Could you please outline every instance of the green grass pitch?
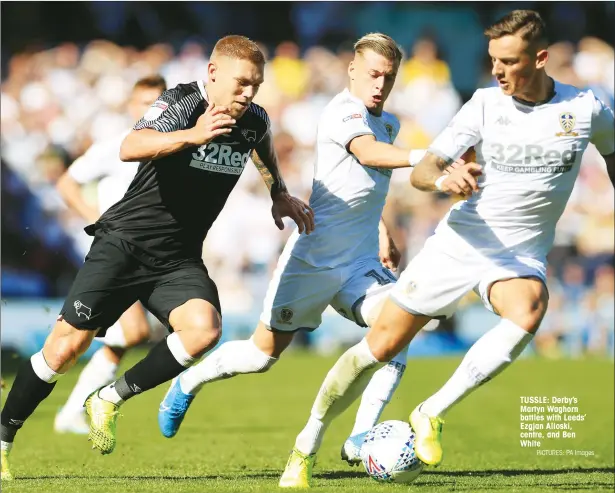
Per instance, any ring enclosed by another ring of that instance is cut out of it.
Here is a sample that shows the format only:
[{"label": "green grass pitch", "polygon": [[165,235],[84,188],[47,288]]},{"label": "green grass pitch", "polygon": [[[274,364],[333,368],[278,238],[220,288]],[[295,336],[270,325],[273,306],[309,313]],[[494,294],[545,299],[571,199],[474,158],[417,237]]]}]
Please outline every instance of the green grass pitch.
[{"label": "green grass pitch", "polygon": [[[282,491],[276,487],[296,435],[304,424],[319,385],[336,357],[325,358],[296,352],[287,354],[268,374],[243,376],[207,386],[195,401],[178,435],[169,441],[159,434],[156,418],[158,405],[166,390],[166,384],[132,400],[123,407],[118,426],[118,447],[109,457],[91,450],[85,437],[53,434],[53,416],[68,394],[80,368],[76,368],[59,382],[56,388],[19,433],[11,457],[15,481],[2,484],[2,492],[76,492],[151,493]],[[425,470],[412,486],[377,484],[359,468],[351,468],[339,460],[339,448],[351,428],[357,403],[330,427],[317,461],[314,491],[331,492],[462,492],[614,491],[614,398],[613,362],[604,360],[550,361],[524,358],[449,412],[444,429],[445,458],[441,468]],[[585,421],[573,424],[574,438],[544,441],[540,449],[589,450],[593,455],[538,456],[537,449],[520,447],[520,396],[575,396]],[[381,419],[405,419],[414,406],[444,382],[459,362],[459,358],[411,359],[402,383]],[[145,354],[141,351],[131,354],[123,364],[124,370]],[[10,388],[13,376],[4,375]]]}]

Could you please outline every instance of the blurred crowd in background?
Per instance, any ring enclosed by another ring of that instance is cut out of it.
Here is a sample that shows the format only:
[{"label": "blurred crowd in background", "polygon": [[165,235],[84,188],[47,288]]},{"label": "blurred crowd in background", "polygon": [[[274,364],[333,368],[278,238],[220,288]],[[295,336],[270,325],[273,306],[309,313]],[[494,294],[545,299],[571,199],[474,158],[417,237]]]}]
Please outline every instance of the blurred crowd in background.
[{"label": "blurred crowd in background", "polygon": [[[124,107],[133,83],[146,75],[161,74],[169,86],[206,78],[208,58],[212,44],[196,41],[180,43],[154,43],[141,49],[102,40],[83,43],[63,42],[42,49],[17,51],[4,59],[0,106],[2,151],[2,297],[61,297],[65,294],[92,240],[83,233],[84,221],[66,208],[54,185],[67,167],[94,142],[121,133],[131,126]],[[614,194],[602,159],[592,147],[585,154],[575,189],[558,227],[555,247],[550,256],[550,308],[534,345],[539,354],[550,357],[613,353],[614,308]],[[308,199],[311,191],[317,122],[324,107],[347,83],[347,66],[352,57],[352,37],[335,47],[320,45],[301,46],[297,40],[262,44],[268,59],[264,83],[255,101],[268,110],[282,173],[292,194]],[[217,282],[224,312],[258,312],[269,278],[291,227],[279,232],[271,219],[268,191],[253,166],[249,165],[204,244],[203,256],[212,278]],[[395,86],[385,108],[399,117],[402,126],[396,144],[408,148],[426,148],[471,95],[472,89],[494,85],[484,46],[467,64],[479,67],[470,89],[454,68],[468,53],[449,47],[443,55],[438,23],[419,32],[411,44],[402,44],[405,53]],[[448,197],[416,191],[408,184],[409,170],[394,171],[384,219],[403,256],[401,270],[419,250],[450,206]],[[597,37],[587,36],[572,40],[559,40],[551,46],[548,73],[556,79],[583,88],[591,88],[612,109],[614,102],[614,48]],[[96,187],[94,183],[84,190],[92,204],[96,202]],[[475,295],[469,295],[463,305],[480,303]],[[482,43],[480,28],[473,35]]]}]

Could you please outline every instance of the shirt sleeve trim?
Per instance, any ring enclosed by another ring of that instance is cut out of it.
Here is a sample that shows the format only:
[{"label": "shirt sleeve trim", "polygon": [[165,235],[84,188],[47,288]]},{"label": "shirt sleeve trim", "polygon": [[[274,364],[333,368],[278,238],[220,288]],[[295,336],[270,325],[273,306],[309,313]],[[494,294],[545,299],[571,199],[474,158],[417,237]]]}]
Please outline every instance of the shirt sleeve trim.
[{"label": "shirt sleeve trim", "polygon": [[371,131],[367,131],[363,130],[363,131],[356,132],[350,135],[345,141],[343,145],[345,149],[353,139],[359,136],[366,135],[376,135]]},{"label": "shirt sleeve trim", "polygon": [[432,147],[431,147],[426,151],[437,156],[446,161],[447,166],[451,164],[455,161],[452,157],[448,156],[442,152]]}]

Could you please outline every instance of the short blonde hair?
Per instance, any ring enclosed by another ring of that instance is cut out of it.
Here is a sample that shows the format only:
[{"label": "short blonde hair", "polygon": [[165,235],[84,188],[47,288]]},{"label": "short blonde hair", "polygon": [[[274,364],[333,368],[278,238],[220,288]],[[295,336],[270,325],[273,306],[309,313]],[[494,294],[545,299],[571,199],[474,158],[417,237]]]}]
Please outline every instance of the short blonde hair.
[{"label": "short blonde hair", "polygon": [[387,35],[380,33],[369,33],[360,38],[355,44],[354,47],[355,54],[363,54],[365,51],[370,50],[382,56],[398,65],[401,61],[402,57],[402,51],[394,40]]},{"label": "short blonde hair", "polygon": [[237,59],[248,60],[257,64],[265,64],[265,58],[263,53],[255,42],[244,36],[236,35],[230,35],[220,39],[213,48],[212,54],[212,58],[217,55]]}]

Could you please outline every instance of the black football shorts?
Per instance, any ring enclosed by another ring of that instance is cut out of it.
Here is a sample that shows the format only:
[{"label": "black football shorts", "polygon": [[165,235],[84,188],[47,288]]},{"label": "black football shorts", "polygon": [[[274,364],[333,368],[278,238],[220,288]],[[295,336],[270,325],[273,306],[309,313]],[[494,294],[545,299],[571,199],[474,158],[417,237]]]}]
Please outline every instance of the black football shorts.
[{"label": "black football shorts", "polygon": [[138,247],[109,233],[99,230],[82,267],[76,276],[59,316],[77,329],[90,330],[100,330],[97,335],[102,338],[108,328],[116,322],[126,309],[138,300],[170,330],[169,316],[172,310],[191,299],[203,299],[211,303],[220,314],[220,304],[216,285],[210,277],[202,261],[195,259],[170,264],[154,257]]}]

